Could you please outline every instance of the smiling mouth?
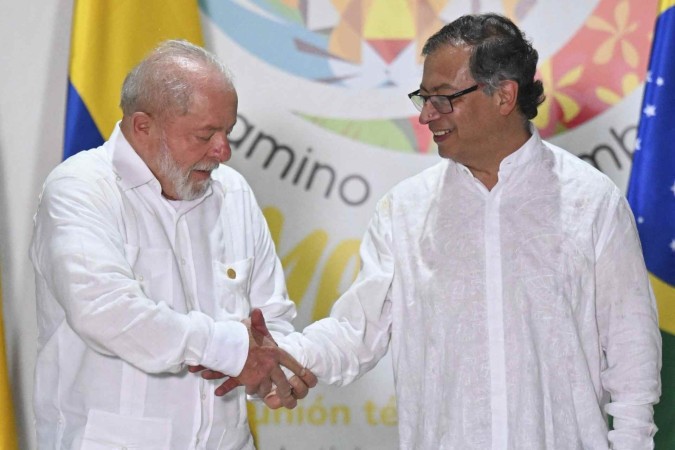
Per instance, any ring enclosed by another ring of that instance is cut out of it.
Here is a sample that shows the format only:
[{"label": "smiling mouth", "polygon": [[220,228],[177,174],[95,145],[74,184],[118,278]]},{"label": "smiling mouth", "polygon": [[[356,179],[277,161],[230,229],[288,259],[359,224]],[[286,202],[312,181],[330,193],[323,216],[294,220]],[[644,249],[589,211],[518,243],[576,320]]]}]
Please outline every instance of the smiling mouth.
[{"label": "smiling mouth", "polygon": [[437,137],[442,136],[443,136],[450,133],[451,130],[441,130],[437,131],[432,131],[433,135]]}]

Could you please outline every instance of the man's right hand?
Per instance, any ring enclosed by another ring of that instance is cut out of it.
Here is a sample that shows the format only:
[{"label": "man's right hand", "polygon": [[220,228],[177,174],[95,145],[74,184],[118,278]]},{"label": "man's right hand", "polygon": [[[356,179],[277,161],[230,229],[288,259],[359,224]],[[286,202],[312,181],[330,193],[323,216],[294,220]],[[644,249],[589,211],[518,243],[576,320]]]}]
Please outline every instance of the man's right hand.
[{"label": "man's right hand", "polygon": [[[258,309],[253,309],[250,318],[243,321],[249,332],[249,353],[243,369],[237,377],[230,377],[216,389],[215,394],[219,396],[224,395],[239,386],[244,386],[248,395],[256,394],[265,400],[266,404],[273,409],[283,406],[289,408],[295,408],[298,399],[304,398],[310,388],[316,386],[317,380],[312,373],[301,366],[291,355],[279,348],[267,328],[262,312]],[[225,377],[223,373],[196,366],[189,369],[192,373],[203,370],[201,376],[206,379],[217,379]],[[284,366],[295,374],[289,382],[280,366]]]}]

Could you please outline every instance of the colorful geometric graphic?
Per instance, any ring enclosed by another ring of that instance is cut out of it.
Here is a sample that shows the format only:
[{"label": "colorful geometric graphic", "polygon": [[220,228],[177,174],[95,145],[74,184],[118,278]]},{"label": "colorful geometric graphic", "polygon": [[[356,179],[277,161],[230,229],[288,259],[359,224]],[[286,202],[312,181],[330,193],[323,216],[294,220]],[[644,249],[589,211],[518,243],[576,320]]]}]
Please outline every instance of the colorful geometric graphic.
[{"label": "colorful geometric graphic", "polygon": [[[374,89],[391,89],[393,95],[404,95],[410,88],[418,85],[421,74],[421,48],[426,39],[444,24],[444,11],[454,2],[442,0],[200,0],[202,9],[228,37],[264,62],[290,74],[313,82],[367,92]],[[656,0],[601,0],[569,41],[547,59],[540,61],[538,77],[544,82],[547,98],[534,122],[545,138],[576,127],[603,112],[632,92],[643,82],[656,10]],[[313,114],[295,110],[296,115],[326,130],[357,141],[396,151],[425,153],[435,149],[429,131],[418,124],[415,110],[411,107],[409,116],[390,117],[385,110],[382,118],[368,120]],[[516,22],[524,21],[537,4],[537,0],[501,0],[502,10]],[[482,1],[470,1],[471,12],[479,12]]]}]

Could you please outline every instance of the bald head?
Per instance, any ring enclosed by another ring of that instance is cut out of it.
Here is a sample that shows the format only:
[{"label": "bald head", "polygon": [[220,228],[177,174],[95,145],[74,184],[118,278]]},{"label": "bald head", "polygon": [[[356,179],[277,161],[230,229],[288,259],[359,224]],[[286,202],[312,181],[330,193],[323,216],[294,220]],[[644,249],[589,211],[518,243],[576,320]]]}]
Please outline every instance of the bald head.
[{"label": "bald head", "polygon": [[135,67],[127,76],[123,84],[120,105],[126,118],[136,112],[143,112],[160,117],[183,115],[187,113],[193,93],[207,82],[220,79],[224,85],[234,90],[231,75],[227,68],[211,53],[186,41],[170,40],[162,43]]}]

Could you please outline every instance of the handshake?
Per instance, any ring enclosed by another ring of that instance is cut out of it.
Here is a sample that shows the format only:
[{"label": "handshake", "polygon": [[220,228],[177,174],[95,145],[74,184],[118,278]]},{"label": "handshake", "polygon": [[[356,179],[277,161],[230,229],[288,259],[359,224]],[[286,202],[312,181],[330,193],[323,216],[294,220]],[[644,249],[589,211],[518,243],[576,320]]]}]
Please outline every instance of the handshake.
[{"label": "handshake", "polygon": [[[244,386],[247,394],[260,396],[267,406],[273,409],[284,407],[291,409],[297,405],[297,400],[305,397],[310,389],[317,384],[317,378],[313,373],[303,367],[289,354],[277,345],[267,328],[262,312],[258,309],[253,309],[250,318],[243,321],[249,332],[249,346],[248,357],[240,374],[235,377],[230,377],[221,384],[215,391],[216,396],[222,396],[239,386]],[[202,366],[190,366],[189,371],[193,373],[201,372],[202,378],[209,380],[220,379],[228,376],[224,373],[212,370]],[[280,366],[287,367],[294,375],[288,380]]]}]

